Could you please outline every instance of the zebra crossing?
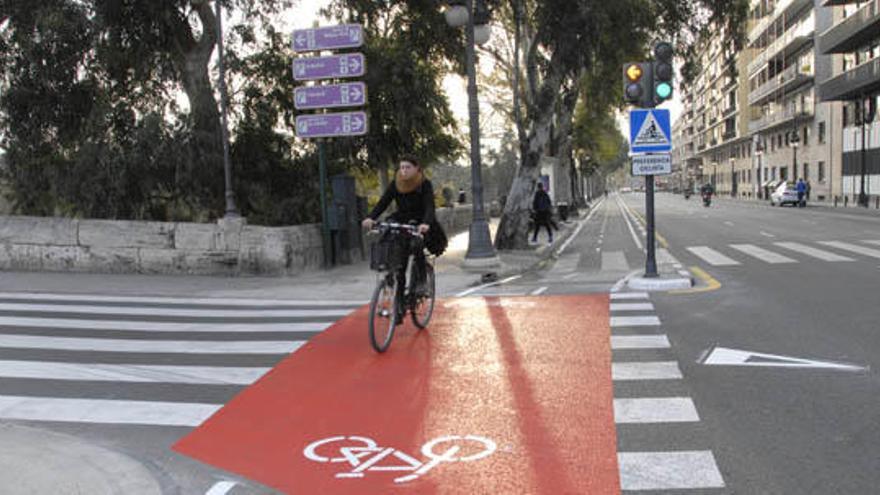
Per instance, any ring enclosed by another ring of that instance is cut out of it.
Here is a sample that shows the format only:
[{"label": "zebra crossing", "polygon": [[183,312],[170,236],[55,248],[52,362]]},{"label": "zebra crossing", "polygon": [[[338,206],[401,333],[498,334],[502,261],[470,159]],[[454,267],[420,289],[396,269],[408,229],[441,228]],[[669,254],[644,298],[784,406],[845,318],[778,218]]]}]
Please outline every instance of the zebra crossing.
[{"label": "zebra crossing", "polygon": [[[645,429],[658,430],[662,439],[664,429],[696,426],[701,420],[694,401],[682,391],[683,376],[677,361],[670,359],[658,360],[658,355],[663,356],[672,347],[667,336],[659,332],[662,326],[659,317],[650,313],[655,310],[646,292],[613,292],[611,296],[611,321],[612,377],[614,384],[614,415],[618,433],[618,460],[621,488],[625,492],[645,491],[684,493],[726,488],[712,451],[699,446],[689,449],[670,444],[668,449],[658,450],[655,443],[642,447],[643,438],[658,436],[645,434]],[[645,397],[643,384],[656,384],[660,391]],[[662,394],[667,388],[672,391],[668,394]],[[675,432],[669,432],[670,438],[675,436]]]},{"label": "zebra crossing", "polygon": [[832,241],[818,241],[814,243],[790,242],[775,242],[760,245],[743,243],[735,243],[722,247],[698,246],[686,246],[686,250],[709,265],[718,267],[742,265],[747,262],[756,260],[770,265],[791,264],[818,261],[838,263],[838,262],[874,261],[870,259],[880,259],[880,250],[869,245],[880,245],[879,240],[864,240],[855,242]]},{"label": "zebra crossing", "polygon": [[0,292],[0,420],[10,420],[193,427],[200,424],[242,389],[257,380],[283,358],[303,345],[307,340],[362,305],[364,301],[299,301],[232,298],[181,298]]}]

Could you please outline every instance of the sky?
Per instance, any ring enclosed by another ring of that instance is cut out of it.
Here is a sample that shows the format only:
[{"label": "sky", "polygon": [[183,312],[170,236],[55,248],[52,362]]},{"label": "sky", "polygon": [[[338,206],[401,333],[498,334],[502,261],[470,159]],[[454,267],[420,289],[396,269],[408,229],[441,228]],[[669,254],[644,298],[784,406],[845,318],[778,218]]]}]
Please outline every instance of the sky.
[{"label": "sky", "polygon": [[[317,22],[321,25],[330,25],[332,21],[328,21],[318,16],[318,11],[330,2],[327,0],[300,0],[283,17],[282,21],[288,30],[312,27]],[[465,79],[453,75],[446,77],[443,83],[443,87],[449,101],[451,110],[460,124],[460,128],[465,135],[468,131],[468,103]],[[671,112],[673,123],[677,120],[682,108],[677,90],[670,101],[664,104],[659,108],[668,108]],[[629,125],[627,113],[620,113],[617,120],[621,131],[625,137],[629,137]],[[492,139],[482,139],[484,146],[493,147],[497,146],[498,140]],[[484,122],[485,118],[481,117],[481,128],[486,129],[486,125],[493,125],[493,122]],[[481,64],[485,71],[487,64]],[[489,57],[483,57],[484,61]]]}]

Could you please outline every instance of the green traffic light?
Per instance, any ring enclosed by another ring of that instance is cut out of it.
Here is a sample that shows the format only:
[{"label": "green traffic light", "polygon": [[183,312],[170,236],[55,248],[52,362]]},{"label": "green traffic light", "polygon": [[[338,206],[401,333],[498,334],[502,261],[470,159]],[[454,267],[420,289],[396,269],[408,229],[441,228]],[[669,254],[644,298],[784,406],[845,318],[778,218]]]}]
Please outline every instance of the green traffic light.
[{"label": "green traffic light", "polygon": [[670,84],[665,82],[657,84],[655,91],[657,97],[662,99],[666,99],[670,97],[672,93],[672,88]]}]

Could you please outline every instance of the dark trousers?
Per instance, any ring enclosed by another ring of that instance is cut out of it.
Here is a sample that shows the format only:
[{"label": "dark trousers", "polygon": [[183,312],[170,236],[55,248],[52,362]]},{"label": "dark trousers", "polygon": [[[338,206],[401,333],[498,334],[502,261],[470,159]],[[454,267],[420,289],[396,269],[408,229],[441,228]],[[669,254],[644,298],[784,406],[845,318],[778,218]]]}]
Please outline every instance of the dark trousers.
[{"label": "dark trousers", "polygon": [[541,227],[545,227],[548,234],[549,241],[553,242],[552,241],[553,237],[553,232],[552,228],[553,226],[551,217],[550,212],[537,212],[535,216],[535,230],[532,239],[533,241],[537,241],[538,234]]},{"label": "dark trousers", "polygon": [[799,192],[797,193],[798,197],[798,205],[799,207],[803,207],[805,206],[805,202],[804,199],[805,193],[803,192]]},{"label": "dark trousers", "polygon": [[413,260],[414,264],[412,273],[414,280],[411,281],[414,288],[425,280],[426,264],[426,259],[423,247],[419,246],[411,251],[403,251],[404,257],[396,272],[397,287],[396,296],[398,303],[398,310],[401,315],[404,311],[405,303],[406,273],[410,254],[414,251],[414,256]]}]

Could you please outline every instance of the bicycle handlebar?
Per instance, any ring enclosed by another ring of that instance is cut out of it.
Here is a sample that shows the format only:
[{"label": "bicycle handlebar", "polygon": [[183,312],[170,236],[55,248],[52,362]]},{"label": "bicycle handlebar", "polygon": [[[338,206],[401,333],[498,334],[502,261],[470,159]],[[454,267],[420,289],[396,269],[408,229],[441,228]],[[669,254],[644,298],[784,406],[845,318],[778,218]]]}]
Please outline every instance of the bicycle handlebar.
[{"label": "bicycle handlebar", "polygon": [[373,228],[368,233],[381,233],[382,231],[393,230],[397,230],[404,231],[413,236],[422,238],[424,236],[418,231],[418,227],[414,225],[397,223],[395,222],[376,222]]}]

